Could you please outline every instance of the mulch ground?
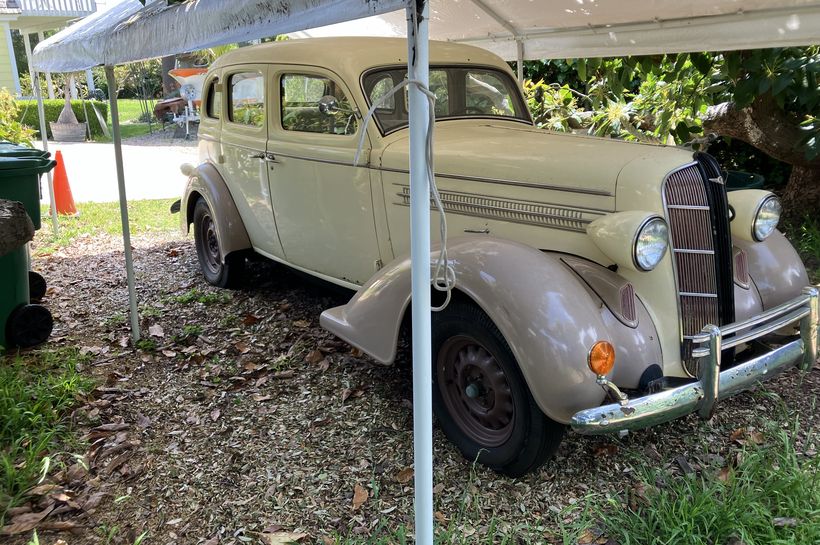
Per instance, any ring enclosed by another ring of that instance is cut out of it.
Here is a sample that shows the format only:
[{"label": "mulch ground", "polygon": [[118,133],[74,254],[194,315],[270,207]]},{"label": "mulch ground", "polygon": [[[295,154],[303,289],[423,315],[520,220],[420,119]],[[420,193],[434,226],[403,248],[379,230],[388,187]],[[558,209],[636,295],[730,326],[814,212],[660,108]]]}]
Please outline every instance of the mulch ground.
[{"label": "mulch ground", "polygon": [[[270,543],[278,532],[305,534],[302,542],[323,544],[330,535],[369,536],[380,527],[412,526],[412,382],[406,349],[395,366],[383,367],[322,330],[318,324],[322,309],[345,303],[351,294],[309,280],[263,260],[250,263],[246,290],[228,291],[211,288],[200,276],[192,239],[156,234],[133,239],[144,343],[135,349],[128,339],[127,301],[121,239],[105,236],[78,238],[68,247],[34,261],[51,285],[45,302],[57,319],[53,337],[44,350],[73,346],[89,356],[84,370],[99,380],[96,391],[72,417],[85,442],[78,447],[82,462],[61,455],[64,466],[13,514],[30,521],[49,509],[39,523],[41,543],[132,543],[146,531],[146,543],[213,544]],[[527,478],[509,479],[470,463],[435,429],[435,519],[465,535],[484,536],[492,519],[504,530],[523,525],[543,528],[545,542],[552,542],[560,521],[575,517],[589,494],[623,494],[636,484],[641,467],[664,467],[673,472],[705,472],[730,463],[742,442],[762,440],[766,421],[788,422],[796,416],[811,427],[816,414],[814,403],[820,390],[820,369],[804,375],[791,371],[760,388],[722,403],[709,423],[691,417],[622,438],[587,438],[569,433],[556,458]],[[10,544],[25,543],[29,532],[5,539]]]}]

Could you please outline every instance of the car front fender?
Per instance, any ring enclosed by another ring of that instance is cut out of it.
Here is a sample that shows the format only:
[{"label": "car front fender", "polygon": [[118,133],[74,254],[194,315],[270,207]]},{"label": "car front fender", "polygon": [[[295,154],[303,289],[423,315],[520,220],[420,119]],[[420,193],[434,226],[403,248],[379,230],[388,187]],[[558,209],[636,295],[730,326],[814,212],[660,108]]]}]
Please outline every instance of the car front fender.
[{"label": "car front fender", "polygon": [[183,226],[183,231],[187,233],[193,220],[194,210],[198,198],[202,197],[208,205],[213,215],[223,260],[229,254],[233,252],[252,248],[248,234],[229,189],[214,165],[206,162],[196,167],[190,176],[182,198],[181,207]]},{"label": "car front fender", "polygon": [[[637,366],[641,371],[653,364],[661,364],[661,355],[656,332],[648,313],[639,301],[638,326],[630,327],[618,321],[584,281],[560,259],[560,254],[546,253],[531,247],[507,240],[478,236],[453,238],[448,243],[448,254],[456,275],[456,288],[486,312],[509,344],[534,397],[542,411],[556,421],[568,423],[575,411],[599,405],[606,396],[587,365],[588,351],[597,340],[607,340],[615,346],[618,360],[613,375],[629,376],[634,383],[642,372],[628,372],[627,367]],[[323,327],[385,364],[391,363],[395,357],[398,334],[410,301],[411,282],[409,256],[393,261],[377,273],[346,305],[323,311],[320,322]]]},{"label": "car front fender", "polygon": [[810,284],[805,267],[797,252],[785,236],[779,231],[775,231],[762,242],[749,242],[736,237],[733,241],[734,245],[744,250],[747,255],[749,274],[758,293],[764,310],[769,309],[800,295],[802,289]]}]

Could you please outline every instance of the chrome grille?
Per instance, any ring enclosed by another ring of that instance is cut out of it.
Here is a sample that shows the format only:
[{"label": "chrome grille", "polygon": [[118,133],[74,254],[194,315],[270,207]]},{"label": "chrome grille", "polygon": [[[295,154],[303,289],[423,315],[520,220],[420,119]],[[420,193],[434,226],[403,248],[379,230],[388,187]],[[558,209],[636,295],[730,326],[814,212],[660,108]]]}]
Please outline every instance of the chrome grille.
[{"label": "chrome grille", "polygon": [[699,333],[706,324],[720,325],[719,314],[718,285],[716,274],[714,241],[707,193],[697,165],[691,165],[669,175],[664,186],[664,193],[672,254],[676,275],[678,293],[680,304],[683,345],[682,357],[686,371],[694,376],[697,372],[696,363],[691,356],[691,343],[688,338]]}]

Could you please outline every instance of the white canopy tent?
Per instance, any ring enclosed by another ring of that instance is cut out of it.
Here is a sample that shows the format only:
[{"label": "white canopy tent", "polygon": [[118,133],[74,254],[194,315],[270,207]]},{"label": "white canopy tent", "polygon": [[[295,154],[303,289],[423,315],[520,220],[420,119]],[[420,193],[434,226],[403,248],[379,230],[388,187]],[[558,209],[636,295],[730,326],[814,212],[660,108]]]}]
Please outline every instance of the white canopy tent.
[{"label": "white canopy tent", "polygon": [[[508,60],[519,60],[519,78],[522,59],[588,57],[800,45],[820,43],[820,0],[553,0],[544,3],[527,0],[371,0],[190,0],[170,6],[163,0],[144,6],[137,0],[124,0],[110,10],[92,16],[50,37],[35,48],[32,65],[36,71],[67,72],[105,65],[110,90],[114,88],[113,65],[218,45],[285,33],[300,35],[375,35],[407,36],[409,52],[408,77],[426,85],[428,76],[428,38],[458,41],[488,48]],[[416,541],[427,544],[433,543],[430,305],[430,237],[429,184],[426,174],[425,139],[428,128],[428,104],[419,87],[410,86],[410,157],[415,487]],[[111,111],[131,312],[132,337],[136,339],[139,335],[116,96],[111,96]]]}]

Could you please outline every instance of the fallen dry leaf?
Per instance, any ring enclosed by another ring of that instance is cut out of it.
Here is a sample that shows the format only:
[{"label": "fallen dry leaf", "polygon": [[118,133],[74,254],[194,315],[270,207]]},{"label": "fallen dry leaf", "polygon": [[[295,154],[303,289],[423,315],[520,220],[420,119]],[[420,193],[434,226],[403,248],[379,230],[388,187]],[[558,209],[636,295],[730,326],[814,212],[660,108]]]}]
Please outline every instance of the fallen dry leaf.
[{"label": "fallen dry leaf", "polygon": [[319,349],[314,349],[309,352],[306,357],[306,362],[312,364],[316,364],[320,362],[324,359],[324,355]]},{"label": "fallen dry leaf", "polygon": [[728,467],[722,467],[718,473],[717,478],[722,482],[728,482],[730,478],[731,473],[731,469]]},{"label": "fallen dry leaf", "polygon": [[234,344],[235,349],[242,354],[243,354],[247,353],[250,349],[250,347],[245,343],[241,341],[238,342]]},{"label": "fallen dry leaf", "polygon": [[0,534],[5,535],[13,535],[27,532],[35,528],[39,522],[46,518],[55,508],[54,503],[41,512],[33,513],[27,513],[19,515],[11,519],[11,524],[5,526],[0,530]]},{"label": "fallen dry leaf", "polygon": [[221,414],[221,413],[220,409],[215,409],[210,413],[210,417],[214,422],[218,420]]},{"label": "fallen dry leaf", "polygon": [[293,326],[295,327],[302,328],[307,328],[310,326],[310,322],[305,320],[297,320],[293,322]]},{"label": "fallen dry leaf", "polygon": [[613,443],[606,443],[599,445],[595,446],[593,450],[595,457],[610,456],[617,455],[618,451],[618,446]]},{"label": "fallen dry leaf", "polygon": [[243,319],[243,323],[246,327],[247,326],[253,325],[260,321],[260,318],[250,313],[248,313],[244,315]]},{"label": "fallen dry leaf", "polygon": [[788,517],[775,517],[773,520],[773,525],[776,527],[797,527],[798,523],[797,519]]},{"label": "fallen dry leaf", "polygon": [[363,487],[359,484],[357,482],[354,487],[354,493],[352,503],[354,511],[355,510],[362,506],[366,502],[368,498],[368,491]]},{"label": "fallen dry leaf", "polygon": [[437,522],[441,523],[442,524],[449,522],[448,521],[447,517],[441,512],[439,511],[435,511],[434,516]]},{"label": "fallen dry leaf", "polygon": [[154,325],[149,326],[148,330],[150,336],[158,337],[160,338],[165,336],[164,331],[161,325],[157,324],[152,324]]},{"label": "fallen dry leaf", "polygon": [[406,484],[410,482],[414,477],[414,469],[411,467],[406,467],[398,472],[396,476],[397,481],[402,484]]},{"label": "fallen dry leaf", "polygon": [[274,533],[266,533],[260,534],[261,541],[266,545],[284,545],[297,543],[304,539],[308,535],[303,533],[281,532],[276,532]]}]

